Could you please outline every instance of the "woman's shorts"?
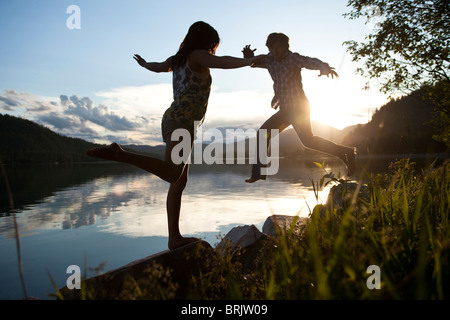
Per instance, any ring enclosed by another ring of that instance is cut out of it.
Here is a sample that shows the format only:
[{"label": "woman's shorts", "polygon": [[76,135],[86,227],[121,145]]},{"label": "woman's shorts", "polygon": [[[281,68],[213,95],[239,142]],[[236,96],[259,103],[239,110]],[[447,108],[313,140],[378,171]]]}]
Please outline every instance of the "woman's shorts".
[{"label": "woman's shorts", "polygon": [[196,129],[194,123],[190,124],[191,125],[172,120],[163,120],[161,124],[162,134],[163,140],[166,144],[170,137],[170,136],[175,130],[180,129],[185,129],[189,132],[190,136],[192,139],[192,141],[196,139],[197,127]]}]

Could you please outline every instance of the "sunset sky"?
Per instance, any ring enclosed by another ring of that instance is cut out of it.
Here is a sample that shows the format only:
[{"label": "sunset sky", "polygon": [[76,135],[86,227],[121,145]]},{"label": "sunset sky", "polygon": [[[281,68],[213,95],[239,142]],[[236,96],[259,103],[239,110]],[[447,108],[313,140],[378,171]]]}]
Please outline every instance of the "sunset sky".
[{"label": "sunset sky", "polygon": [[[229,55],[241,57],[241,49],[248,44],[257,49],[256,54],[268,53],[265,43],[268,34],[281,31],[290,37],[291,50],[306,56],[315,57],[333,66],[340,75],[339,79],[318,77],[318,71],[302,70],[304,89],[311,103],[313,120],[319,120],[340,129],[349,125],[367,122],[373,110],[387,102],[387,98],[379,93],[375,81],[368,92],[361,90],[367,80],[355,74],[356,65],[342,43],[347,40],[363,40],[371,31],[371,24],[366,25],[364,20],[350,21],[342,15],[350,10],[345,0],[307,1],[298,0],[260,1],[209,1],[77,0],[65,1],[43,0],[8,0],[0,2],[0,113],[18,116],[35,121],[59,133],[101,143],[116,143],[161,144],[160,122],[162,115],[172,101],[171,74],[156,74],[140,67],[133,59],[135,52],[149,61],[162,61],[176,52],[190,25],[200,20],[210,23],[218,32],[222,41],[216,55]],[[212,70],[213,85],[203,130],[210,128],[257,128],[275,111],[269,106],[273,95],[272,82],[267,70],[247,68],[232,70]],[[69,5],[77,5],[80,10],[79,30],[68,28],[73,12],[66,13]]]}]

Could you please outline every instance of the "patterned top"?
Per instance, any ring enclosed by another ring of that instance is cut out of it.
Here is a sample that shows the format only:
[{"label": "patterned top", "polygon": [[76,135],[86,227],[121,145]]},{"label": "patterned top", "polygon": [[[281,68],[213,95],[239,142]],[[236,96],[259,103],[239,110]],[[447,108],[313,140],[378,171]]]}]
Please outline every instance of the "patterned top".
[{"label": "patterned top", "polygon": [[163,117],[163,120],[170,120],[191,126],[196,121],[203,122],[206,111],[211,88],[212,78],[210,73],[204,74],[197,73],[191,70],[187,61],[185,66],[180,67],[173,71],[173,97],[174,101],[166,111]]},{"label": "patterned top", "polygon": [[300,54],[289,51],[288,55],[282,61],[276,61],[271,54],[268,54],[266,58],[261,63],[260,67],[267,68],[274,82],[273,86],[275,94],[274,98],[272,101],[272,107],[276,110],[279,106],[280,109],[296,107],[306,100],[306,96],[303,89],[301,73],[301,69],[305,68],[313,70],[325,70],[330,69],[329,65],[319,60],[319,59],[302,56]]}]

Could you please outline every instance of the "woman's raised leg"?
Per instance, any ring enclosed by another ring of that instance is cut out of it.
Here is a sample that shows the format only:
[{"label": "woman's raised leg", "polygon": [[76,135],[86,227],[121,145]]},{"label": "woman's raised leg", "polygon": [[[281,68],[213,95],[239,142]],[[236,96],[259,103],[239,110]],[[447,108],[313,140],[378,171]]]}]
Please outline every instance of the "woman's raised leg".
[{"label": "woman's raised leg", "polygon": [[[114,143],[109,146],[105,147],[93,148],[87,151],[86,154],[93,157],[125,163],[133,165],[153,174],[170,183],[177,181],[183,171],[184,164],[177,165],[170,161],[164,161],[160,159],[134,153],[123,150],[119,144]],[[166,154],[168,149],[171,150],[179,142],[174,142],[170,141],[166,146]]]}]

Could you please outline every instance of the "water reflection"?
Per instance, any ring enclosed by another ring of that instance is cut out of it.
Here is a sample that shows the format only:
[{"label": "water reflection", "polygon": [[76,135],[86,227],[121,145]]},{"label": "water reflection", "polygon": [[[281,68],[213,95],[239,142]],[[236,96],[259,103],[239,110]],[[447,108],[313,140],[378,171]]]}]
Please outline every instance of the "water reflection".
[{"label": "water reflection", "polygon": [[[68,277],[66,270],[69,265],[94,267],[107,263],[104,272],[117,268],[133,261],[167,249],[167,227],[165,203],[169,185],[157,178],[131,166],[110,163],[106,164],[82,164],[69,167],[56,166],[8,167],[7,172],[12,189],[19,227],[22,257],[27,288],[30,295],[46,299],[48,294],[55,291],[47,274],[50,273],[59,288],[64,286]],[[192,166],[187,187],[183,196],[180,221],[180,226],[182,234],[200,236],[212,245],[218,242],[219,233],[223,235],[236,225],[253,224],[260,228],[269,214],[306,215],[316,203],[310,179],[319,180],[323,173],[312,161],[323,162],[316,158],[280,162],[280,172],[275,176],[270,176],[267,181],[247,185],[244,181],[250,173],[250,167],[243,165]],[[4,184],[0,181],[0,299],[23,299],[18,269],[14,225]],[[334,174],[345,169],[340,161],[326,160]],[[320,191],[320,200],[326,200],[328,189]],[[87,277],[95,275],[88,272]]]},{"label": "water reflection", "polygon": [[[108,164],[75,165],[71,167],[52,166],[16,167],[7,168],[8,178],[11,183],[20,235],[21,251],[27,288],[30,295],[45,299],[50,292],[54,292],[48,273],[52,276],[58,287],[64,286],[67,278],[66,267],[72,265],[95,267],[106,263],[105,272],[124,265],[130,262],[167,249],[167,221],[165,205],[169,184],[129,165]],[[310,161],[281,162],[280,172],[266,181],[250,185],[244,182],[250,172],[250,167],[243,165],[225,166],[192,166],[187,187],[183,196],[180,221],[181,232],[186,235],[194,235],[204,239],[213,245],[218,242],[219,234],[225,235],[235,225],[255,224],[259,229],[269,214],[306,215],[316,202],[309,179],[318,180],[323,173]],[[0,183],[0,267],[3,271],[0,275],[0,299],[21,299],[23,295],[17,265],[17,255],[13,217],[8,207],[8,200],[4,185]],[[321,198],[325,200],[328,190],[321,190]],[[87,277],[95,275],[88,272]]]},{"label": "water reflection", "polygon": [[[91,225],[97,225],[100,232],[109,232],[132,236],[167,236],[165,201],[169,184],[154,176],[128,166],[95,164],[69,167],[9,168],[9,178],[12,182],[14,199],[18,210],[17,216],[21,233],[25,236],[39,230],[70,229]],[[312,206],[316,203],[309,179],[319,180],[322,172],[312,164],[288,162],[276,176],[272,176],[266,181],[248,185],[244,181],[250,171],[249,166],[242,165],[226,166],[191,166],[189,181],[183,197],[180,225],[184,234],[195,234],[218,231],[221,226],[230,225],[234,223],[249,224],[261,223],[269,214],[307,215],[308,205]],[[14,236],[13,224],[6,211],[7,201],[2,195],[3,218],[0,218],[0,234],[9,238]],[[22,177],[22,184],[15,181],[16,177]],[[326,190],[322,190],[321,196],[326,197]]]}]

